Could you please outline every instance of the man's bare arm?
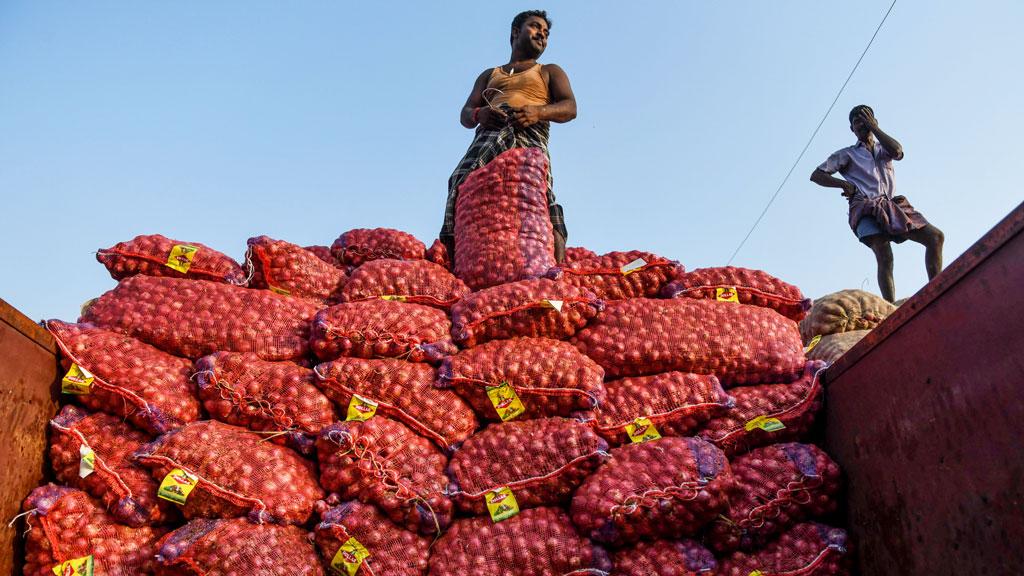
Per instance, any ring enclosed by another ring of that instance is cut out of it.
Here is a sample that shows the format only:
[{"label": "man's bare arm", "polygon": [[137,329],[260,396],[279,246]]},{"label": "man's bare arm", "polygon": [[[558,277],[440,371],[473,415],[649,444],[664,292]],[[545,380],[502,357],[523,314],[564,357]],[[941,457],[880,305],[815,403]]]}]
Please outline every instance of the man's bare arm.
[{"label": "man's bare arm", "polygon": [[548,86],[551,103],[546,105],[538,106],[525,106],[513,110],[513,120],[517,126],[525,127],[543,121],[562,123],[568,122],[576,118],[577,110],[575,98],[567,74],[556,64],[547,64],[544,69],[549,73]]},{"label": "man's bare arm", "polygon": [[[497,129],[502,127],[505,123],[506,116],[499,110],[492,110],[487,104],[483,96],[491,74],[491,69],[487,69],[478,77],[460,115],[460,122],[464,127],[472,129],[481,124],[490,129]],[[476,114],[476,122],[473,118],[474,111],[480,109]]]},{"label": "man's bare arm", "polygon": [[876,118],[865,110],[861,109],[859,113],[860,117],[866,124],[882,146],[894,160],[898,161],[903,159],[904,155],[902,147],[899,142],[880,129]]},{"label": "man's bare arm", "polygon": [[842,195],[848,198],[852,196],[856,190],[856,186],[852,183],[846,180],[831,175],[824,171],[816,168],[810,177],[811,181],[823,187],[836,188],[844,189]]}]

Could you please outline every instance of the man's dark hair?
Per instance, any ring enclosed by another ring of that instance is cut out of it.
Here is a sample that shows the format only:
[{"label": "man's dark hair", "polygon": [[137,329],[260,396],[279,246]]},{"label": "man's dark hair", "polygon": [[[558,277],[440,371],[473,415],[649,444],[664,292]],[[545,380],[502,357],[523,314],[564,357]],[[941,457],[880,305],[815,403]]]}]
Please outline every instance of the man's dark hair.
[{"label": "man's dark hair", "polygon": [[[513,32],[521,29],[522,26],[529,17],[538,17],[544,19],[550,31],[552,23],[544,10],[529,10],[517,14],[514,18],[511,25],[511,29]],[[510,35],[510,44],[513,37]]]},{"label": "man's dark hair", "polygon": [[849,116],[849,120],[851,124],[854,118],[862,109],[865,110],[872,116],[874,115],[873,110],[870,106],[866,105],[857,105],[850,110]]}]

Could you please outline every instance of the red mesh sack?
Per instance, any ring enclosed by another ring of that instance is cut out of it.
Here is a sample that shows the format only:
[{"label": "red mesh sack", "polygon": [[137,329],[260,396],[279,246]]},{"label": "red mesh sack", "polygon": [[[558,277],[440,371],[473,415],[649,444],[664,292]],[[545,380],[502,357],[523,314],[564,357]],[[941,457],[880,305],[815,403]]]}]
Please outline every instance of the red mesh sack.
[{"label": "red mesh sack", "polygon": [[632,437],[643,438],[645,434],[655,434],[662,436],[688,436],[710,418],[726,413],[733,402],[732,398],[723,390],[717,378],[711,375],[701,375],[678,372],[668,372],[652,376],[632,377],[605,382],[606,400],[596,409],[594,425],[597,433],[614,445],[630,443]]},{"label": "red mesh sack", "polygon": [[455,274],[475,290],[542,275],[555,264],[554,239],[547,195],[548,161],[543,150],[538,148],[515,148],[500,154],[486,165],[469,174],[459,188],[455,218]]},{"label": "red mesh sack", "polygon": [[352,302],[371,299],[381,299],[427,305],[447,310],[453,304],[470,292],[469,288],[444,268],[426,260],[415,260],[407,261],[388,259],[378,259],[359,266],[352,274],[348,283],[342,291],[341,300],[345,302]]},{"label": "red mesh sack", "polygon": [[158,481],[162,481],[173,472],[176,479],[182,479],[182,483],[194,485],[181,509],[186,518],[226,518],[248,516],[255,521],[302,524],[309,518],[315,501],[324,495],[317,483],[313,464],[287,448],[263,441],[261,436],[245,429],[213,421],[200,421],[185,426],[162,436],[137,451],[134,456]]},{"label": "red mesh sack", "polygon": [[680,275],[663,289],[662,296],[668,298],[684,297],[725,301],[736,301],[743,304],[753,305],[772,309],[797,322],[804,318],[811,305],[811,300],[805,298],[797,287],[787,283],[763,271],[743,268],[729,266],[697,269]]},{"label": "red mesh sack", "polygon": [[200,243],[179,241],[156,234],[136,236],[133,240],[119,243],[108,249],[96,251],[96,259],[106,267],[113,278],[119,280],[136,275],[197,279],[240,285],[245,285],[247,275],[242,267],[233,259]]},{"label": "red mesh sack", "polygon": [[160,566],[156,574],[163,576],[203,576],[247,574],[266,576],[322,576],[324,573],[315,550],[305,531],[298,527],[269,524],[255,524],[243,519],[196,519],[160,539],[156,558]]},{"label": "red mesh sack", "polygon": [[[200,408],[195,396],[195,385],[190,380],[191,364],[188,360],[173,356],[128,336],[98,328],[90,324],[71,324],[49,319],[45,324],[61,350],[67,368],[73,363],[88,372],[92,378],[91,385],[73,394],[78,402],[91,409],[106,412],[126,419],[140,428],[154,434],[160,434],[200,418]],[[88,393],[79,393],[87,389]]]},{"label": "red mesh sack", "polygon": [[[470,437],[478,426],[474,411],[452,391],[435,388],[436,372],[430,365],[388,359],[372,360],[353,358],[340,358],[315,366],[317,384],[328,397],[348,412],[371,410],[402,422],[418,434],[433,441],[445,451]],[[367,400],[376,405],[375,409],[366,407]],[[353,395],[358,395],[361,400],[353,403]]]},{"label": "red mesh sack", "polygon": [[374,417],[364,422],[350,421],[337,423],[323,430],[317,442],[321,484],[327,491],[335,493],[342,499],[357,498],[363,502],[376,504],[393,521],[406,528],[425,535],[440,534],[452,520],[453,504],[447,495],[449,483],[444,471],[448,459],[440,450],[399,422],[383,417]]},{"label": "red mesh sack", "polygon": [[392,259],[407,260],[424,259],[426,247],[423,243],[410,234],[402,231],[386,228],[374,228],[372,229],[353,229],[342,234],[331,246],[331,251],[337,260],[345,265],[358,266],[368,261],[385,258]]},{"label": "red mesh sack", "polygon": [[732,388],[729,392],[735,401],[735,406],[727,412],[710,420],[699,430],[699,435],[722,449],[729,457],[746,452],[754,448],[774,443],[802,439],[812,427],[815,417],[822,404],[822,388],[819,375],[826,365],[818,360],[806,363],[803,374],[798,380],[789,384],[767,384]]},{"label": "red mesh sack", "polygon": [[598,298],[605,300],[617,300],[640,297],[656,297],[665,285],[684,270],[679,263],[647,252],[637,251],[611,252],[602,256],[576,260],[551,269],[546,276],[588,290]]},{"label": "red mesh sack", "polygon": [[321,260],[333,266],[341,268],[343,266],[334,256],[331,251],[330,247],[319,245],[311,245],[303,247],[303,248],[317,256]]},{"label": "red mesh sack", "polygon": [[135,527],[165,523],[178,517],[172,503],[156,498],[158,485],[154,483],[147,470],[139,466],[131,457],[133,452],[152,439],[149,435],[123,422],[120,418],[102,413],[91,414],[68,404],[50,423],[49,457],[57,480],[66,485],[83,490],[102,501],[108,510],[119,522]]},{"label": "red mesh sack", "polygon": [[430,261],[443,267],[447,270],[451,271],[452,267],[452,263],[446,247],[439,239],[435,239],[431,245],[427,250],[425,254],[425,258]]},{"label": "red mesh sack", "polygon": [[268,437],[274,442],[287,445],[304,454],[312,454],[315,449],[315,440],[321,429],[337,420],[332,403],[315,385],[315,375],[312,370],[289,362],[271,362],[260,360],[256,355],[227,352],[218,352],[197,360],[195,367],[200,399],[211,418],[260,432],[274,433]]},{"label": "red mesh sack", "polygon": [[658,440],[622,446],[611,451],[612,459],[584,481],[573,498],[571,508],[573,522],[583,533],[596,541],[620,545],[651,537],[673,538],[693,535],[728,508],[730,495],[735,489],[735,482],[724,453],[706,441],[692,438],[663,438]]},{"label": "red mesh sack", "polygon": [[620,576],[708,576],[716,573],[717,561],[711,552],[693,540],[685,539],[676,541],[659,540],[655,541],[642,541],[630,548],[620,549],[613,554],[614,574]]},{"label": "red mesh sack", "polygon": [[450,323],[444,311],[423,305],[381,300],[365,301],[339,304],[318,312],[313,320],[310,346],[320,360],[332,360],[341,356],[364,358],[399,358],[413,362],[440,362],[443,357],[453,353],[457,350],[450,337]]},{"label": "red mesh sack", "polygon": [[805,358],[796,324],[771,310],[759,307],[712,301],[687,299],[661,300],[639,298],[609,303],[608,308],[593,322],[574,336],[571,342],[605,369],[606,377],[640,376],[675,370],[703,374],[715,374],[724,386],[767,382],[786,382],[797,378],[804,368]]},{"label": "red mesh sack", "polygon": [[597,258],[598,254],[584,247],[567,247],[565,250],[565,255],[563,263],[564,264],[572,263],[578,261],[591,258]]},{"label": "red mesh sack", "polygon": [[[383,576],[427,576],[431,540],[394,524],[373,506],[356,501],[351,501],[325,511],[315,530],[315,542],[326,564],[336,568],[342,574],[347,574],[344,562],[359,565],[360,571],[355,573]],[[369,555],[359,564],[358,555],[352,553],[359,549],[349,539],[354,539]]]},{"label": "red mesh sack", "polygon": [[317,255],[297,245],[263,236],[249,238],[246,262],[251,274],[249,286],[253,288],[269,289],[275,293],[322,302],[338,299],[347,279],[345,272],[335,266],[324,261]]},{"label": "red mesh sack", "polygon": [[712,524],[706,539],[715,550],[722,551],[741,549],[750,550],[762,547],[778,533],[803,520],[820,517],[837,510],[837,495],[840,489],[840,468],[823,450],[811,444],[785,443],[758,448],[731,461],[731,467],[738,486],[737,495],[731,499],[731,507]]},{"label": "red mesh sack", "polygon": [[534,279],[505,284],[470,294],[455,304],[451,309],[452,325],[451,333],[456,342],[467,349],[491,340],[512,338],[518,336],[560,339],[572,336],[603,308],[603,303],[595,298],[589,291],[548,279]]},{"label": "red mesh sack", "polygon": [[765,576],[849,576],[851,560],[847,552],[847,535],[845,531],[816,523],[803,523],[797,525],[763,548],[753,553],[737,552],[721,560],[718,574],[725,576],[748,576],[754,573],[759,573]]},{"label": "red mesh sack", "polygon": [[[134,528],[119,523],[83,491],[49,484],[34,489],[22,504],[29,528],[26,539],[25,560],[22,574],[26,576],[41,576],[91,574],[107,576],[132,576],[152,573],[156,563],[154,557],[156,541],[167,531],[163,528],[145,527]],[[83,571],[82,566],[90,556],[93,571]]]},{"label": "red mesh sack", "polygon": [[433,548],[430,560],[430,572],[431,576],[551,576],[607,576],[611,570],[611,562],[606,551],[577,533],[567,514],[559,508],[535,508],[526,510],[509,519],[495,524],[489,517],[477,517],[458,520],[447,533],[438,540]]},{"label": "red mesh sack", "polygon": [[[525,419],[555,416],[571,416],[578,412],[592,410],[604,400],[603,369],[568,343],[544,338],[515,338],[507,340],[495,340],[458,353],[445,359],[438,371],[437,386],[452,389],[468,402],[483,420],[498,421],[521,417]],[[512,389],[522,408],[494,403],[489,394],[506,382]]]},{"label": "red mesh sack", "polygon": [[598,436],[588,424],[559,417],[493,424],[469,439],[452,457],[448,469],[455,501],[460,509],[477,515],[488,514],[487,494],[501,488],[506,488],[511,491],[520,509],[567,502],[575,488],[609,456],[607,442]]},{"label": "red mesh sack", "polygon": [[300,358],[308,353],[309,324],[318,308],[313,303],[264,291],[201,281],[136,276],[121,281],[115,289],[104,294],[82,315],[84,321],[137,338],[170,353],[191,358],[197,358],[216,351],[252,352],[267,360],[288,360]]}]

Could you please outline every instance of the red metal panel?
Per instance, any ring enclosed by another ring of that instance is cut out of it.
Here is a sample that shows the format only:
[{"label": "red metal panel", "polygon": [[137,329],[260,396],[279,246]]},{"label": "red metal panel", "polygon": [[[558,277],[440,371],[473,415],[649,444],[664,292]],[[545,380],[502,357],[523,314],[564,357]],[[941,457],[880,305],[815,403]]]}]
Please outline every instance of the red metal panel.
[{"label": "red metal panel", "polygon": [[1018,574],[1024,565],[1024,315],[1024,208],[1023,204],[844,356],[827,371],[827,450],[845,469],[849,485],[848,514],[863,575]]},{"label": "red metal panel", "polygon": [[[57,388],[58,369],[55,343],[48,333],[2,300],[0,300],[0,517],[6,522],[20,512],[20,505],[25,496],[44,479],[47,423],[57,411]],[[23,524],[19,524],[12,529],[5,528],[0,531],[0,574],[13,574],[15,565],[21,566],[22,546],[17,541],[23,531]]]}]

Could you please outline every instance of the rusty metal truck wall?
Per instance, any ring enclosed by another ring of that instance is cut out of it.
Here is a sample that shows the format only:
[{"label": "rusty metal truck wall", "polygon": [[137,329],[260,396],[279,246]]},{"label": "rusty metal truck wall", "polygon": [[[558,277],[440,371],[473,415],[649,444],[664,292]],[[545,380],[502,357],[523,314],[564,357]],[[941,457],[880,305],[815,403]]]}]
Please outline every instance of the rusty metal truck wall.
[{"label": "rusty metal truck wall", "polygon": [[[5,524],[20,511],[21,502],[30,491],[44,480],[44,458],[46,454],[46,423],[57,411],[57,389],[55,385],[58,375],[55,344],[47,332],[0,299],[0,516]],[[14,566],[21,566],[22,547],[17,540],[25,525],[19,521],[12,529],[5,526],[0,530],[0,574],[14,574]]]},{"label": "rusty metal truck wall", "polygon": [[827,449],[845,469],[849,487],[848,514],[863,575],[1019,574],[1024,564],[1024,377],[1024,208],[1022,204],[938,277],[835,363],[827,372]]}]

